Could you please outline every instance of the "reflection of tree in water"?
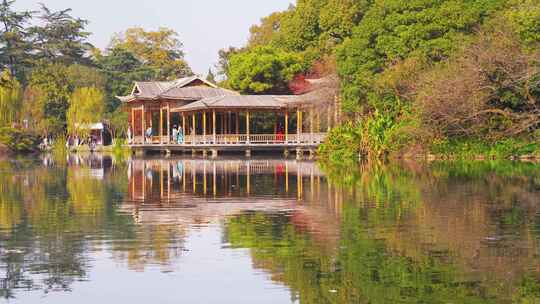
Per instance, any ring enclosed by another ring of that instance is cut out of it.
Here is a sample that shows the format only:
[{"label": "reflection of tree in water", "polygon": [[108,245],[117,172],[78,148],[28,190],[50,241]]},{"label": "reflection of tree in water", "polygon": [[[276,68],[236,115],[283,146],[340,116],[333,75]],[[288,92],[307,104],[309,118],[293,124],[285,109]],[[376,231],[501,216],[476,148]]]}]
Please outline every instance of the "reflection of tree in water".
[{"label": "reflection of tree in water", "polygon": [[410,166],[365,167],[353,176],[330,172],[339,181],[346,181],[345,185],[335,187],[333,198],[341,201],[341,240],[339,247],[332,250],[295,225],[288,214],[248,213],[231,218],[226,224],[226,238],[235,248],[250,248],[255,266],[270,271],[274,280],[285,283],[303,303],[485,303],[516,302],[531,303],[540,299],[539,274],[534,270],[538,264],[537,220],[540,170],[537,165],[473,164],[431,164],[429,168]]},{"label": "reflection of tree in water", "polygon": [[41,289],[45,291],[69,290],[74,281],[86,279],[90,264],[88,252],[94,249],[95,243],[84,237],[104,234],[123,235],[131,222],[128,217],[123,218],[115,215],[115,204],[110,202],[126,187],[125,174],[121,176],[110,176],[107,185],[86,172],[84,168],[68,168],[61,166],[42,167],[34,163],[8,162],[0,162],[0,248],[0,269],[4,270],[0,282],[0,293],[2,297],[9,298],[16,296],[16,289]]}]

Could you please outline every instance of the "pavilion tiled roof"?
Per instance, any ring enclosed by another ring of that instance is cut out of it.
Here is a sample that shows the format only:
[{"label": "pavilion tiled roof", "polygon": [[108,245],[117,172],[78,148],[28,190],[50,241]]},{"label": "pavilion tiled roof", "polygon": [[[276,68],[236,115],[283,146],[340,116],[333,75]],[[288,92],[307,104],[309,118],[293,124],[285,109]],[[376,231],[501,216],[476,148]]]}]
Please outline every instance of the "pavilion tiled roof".
[{"label": "pavilion tiled roof", "polygon": [[[150,100],[167,99],[190,100],[199,100],[203,98],[238,94],[236,92],[220,88],[213,84],[197,76],[192,76],[170,81],[138,82],[137,81],[131,94],[127,96],[118,96],[117,98],[124,102],[129,102],[135,100]],[[205,84],[202,86],[187,86],[197,80]]]},{"label": "pavilion tiled roof", "polygon": [[217,97],[205,98],[176,109],[173,109],[172,112],[185,112],[216,109],[254,109],[277,110],[284,109],[291,105],[296,96],[289,95],[227,95]]}]

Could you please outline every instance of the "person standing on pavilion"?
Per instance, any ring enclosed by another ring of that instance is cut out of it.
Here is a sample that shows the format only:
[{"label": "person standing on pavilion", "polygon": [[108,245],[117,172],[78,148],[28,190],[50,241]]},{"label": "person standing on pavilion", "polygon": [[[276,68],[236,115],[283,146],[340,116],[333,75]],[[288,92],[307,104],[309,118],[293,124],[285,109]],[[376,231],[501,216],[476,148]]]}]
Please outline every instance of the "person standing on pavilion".
[{"label": "person standing on pavilion", "polygon": [[176,125],[174,125],[172,131],[172,140],[173,142],[177,141],[178,135],[178,130]]},{"label": "person standing on pavilion", "polygon": [[151,143],[152,135],[152,128],[153,127],[149,126],[146,131],[146,141]]},{"label": "person standing on pavilion", "polygon": [[127,130],[127,135],[128,143],[131,144],[132,142],[132,133],[130,125]]},{"label": "person standing on pavilion", "polygon": [[183,144],[184,142],[184,131],[182,127],[179,127],[177,135],[177,143],[179,144]]}]

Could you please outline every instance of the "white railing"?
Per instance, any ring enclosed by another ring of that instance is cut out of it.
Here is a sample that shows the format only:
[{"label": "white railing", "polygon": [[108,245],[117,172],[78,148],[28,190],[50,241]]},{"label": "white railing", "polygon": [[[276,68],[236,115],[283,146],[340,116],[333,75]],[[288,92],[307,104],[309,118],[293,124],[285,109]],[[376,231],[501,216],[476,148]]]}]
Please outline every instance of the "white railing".
[{"label": "white railing", "polygon": [[174,145],[227,145],[266,144],[270,145],[283,144],[319,144],[323,142],[326,136],[326,133],[301,133],[300,135],[296,134],[288,134],[286,137],[285,134],[230,134],[208,135],[190,135],[184,136],[184,140],[182,143],[178,143],[174,140],[170,139],[166,136],[161,137],[157,136],[152,137],[150,142],[147,140],[143,143],[143,136],[135,136],[133,144],[153,144],[157,145],[161,144]]}]

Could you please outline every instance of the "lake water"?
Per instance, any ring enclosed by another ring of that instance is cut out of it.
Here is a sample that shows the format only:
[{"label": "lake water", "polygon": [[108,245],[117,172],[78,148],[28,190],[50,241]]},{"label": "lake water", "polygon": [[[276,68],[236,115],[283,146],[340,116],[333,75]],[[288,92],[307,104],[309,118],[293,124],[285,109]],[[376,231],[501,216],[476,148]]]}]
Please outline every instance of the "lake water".
[{"label": "lake water", "polygon": [[354,303],[540,303],[540,164],[498,162],[406,163],[327,167],[314,162],[277,159],[224,159],[214,160],[169,158],[139,159],[122,161],[100,155],[72,156],[60,161],[49,158],[0,160],[0,303]]}]

